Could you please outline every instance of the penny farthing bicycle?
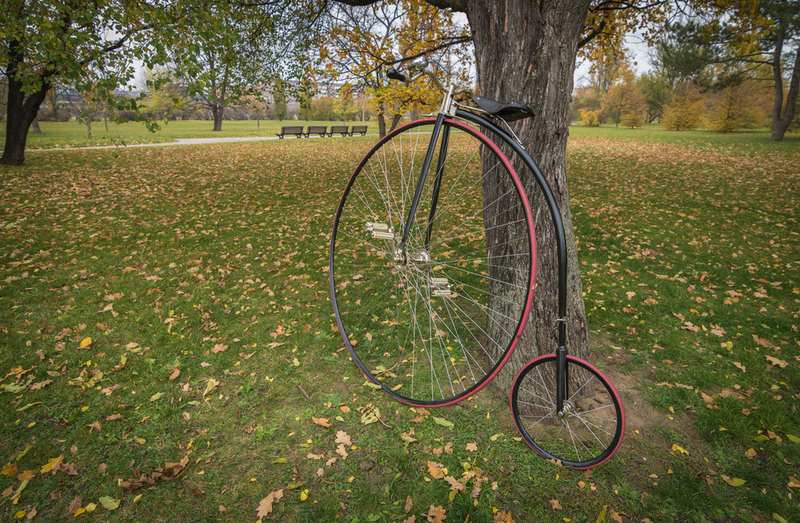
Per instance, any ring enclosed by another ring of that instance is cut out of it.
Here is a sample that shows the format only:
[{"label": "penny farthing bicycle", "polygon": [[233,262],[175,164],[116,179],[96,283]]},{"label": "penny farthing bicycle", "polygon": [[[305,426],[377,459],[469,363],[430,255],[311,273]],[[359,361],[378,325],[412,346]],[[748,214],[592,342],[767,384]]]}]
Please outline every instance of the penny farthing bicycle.
[{"label": "penny farthing bicycle", "polygon": [[[624,408],[615,387],[595,366],[566,352],[567,274],[566,243],[560,211],[551,190],[538,167],[507,123],[531,116],[531,108],[518,103],[502,103],[474,96],[475,108],[453,100],[453,85],[448,83],[439,113],[401,126],[377,142],[358,165],[348,182],[334,217],[329,260],[330,296],[338,328],[356,366],[366,378],[396,400],[414,407],[442,407],[460,402],[488,385],[509,360],[530,317],[536,271],[536,239],[532,209],[519,174],[504,151],[517,155],[543,194],[556,233],[558,264],[558,340],[555,352],[532,359],[516,374],[510,394],[510,406],[516,425],[527,444],[542,457],[576,469],[588,469],[609,460],[620,446],[624,431]],[[405,81],[403,73],[390,69],[389,78]]]}]

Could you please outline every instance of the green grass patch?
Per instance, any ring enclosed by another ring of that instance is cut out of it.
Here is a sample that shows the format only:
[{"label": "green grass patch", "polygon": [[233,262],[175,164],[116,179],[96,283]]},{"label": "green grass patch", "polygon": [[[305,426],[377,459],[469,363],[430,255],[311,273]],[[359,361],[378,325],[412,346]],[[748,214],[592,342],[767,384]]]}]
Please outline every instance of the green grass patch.
[{"label": "green grass patch", "polygon": [[[374,140],[269,142],[123,150],[30,153],[24,168],[0,168],[0,402],[0,511],[7,520],[35,509],[42,520],[73,520],[69,508],[95,509],[81,517],[108,520],[242,521],[255,519],[259,501],[280,489],[271,518],[302,521],[423,521],[432,506],[446,509],[447,521],[493,521],[503,511],[520,521],[594,521],[603,514],[629,521],[792,521],[800,519],[796,488],[800,447],[797,325],[800,294],[797,210],[800,143],[794,139],[776,145],[758,135],[742,145],[698,139],[685,142],[606,129],[583,135],[574,130],[569,149],[570,188],[589,321],[594,333],[594,360],[620,383],[630,416],[627,438],[617,458],[590,474],[559,469],[530,453],[513,430],[503,391],[492,387],[459,406],[425,413],[398,405],[366,385],[344,351],[327,300],[327,244],[332,213],[350,171]],[[433,476],[429,461],[466,487],[462,491]],[[111,511],[100,503],[104,496],[121,503]]]}]

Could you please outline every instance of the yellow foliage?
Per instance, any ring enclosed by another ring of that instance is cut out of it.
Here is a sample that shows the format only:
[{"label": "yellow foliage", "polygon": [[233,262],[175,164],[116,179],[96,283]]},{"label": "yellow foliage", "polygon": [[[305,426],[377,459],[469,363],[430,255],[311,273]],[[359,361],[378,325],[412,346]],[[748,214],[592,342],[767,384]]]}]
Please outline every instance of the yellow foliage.
[{"label": "yellow foliage", "polygon": [[580,120],[582,125],[589,127],[600,127],[600,112],[591,110],[580,110]]}]

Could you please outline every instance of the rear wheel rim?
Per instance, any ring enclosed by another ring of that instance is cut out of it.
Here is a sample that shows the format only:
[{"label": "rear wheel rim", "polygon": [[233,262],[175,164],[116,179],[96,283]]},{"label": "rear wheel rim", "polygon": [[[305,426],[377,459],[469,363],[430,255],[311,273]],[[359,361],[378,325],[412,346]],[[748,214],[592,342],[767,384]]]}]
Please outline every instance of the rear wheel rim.
[{"label": "rear wheel rim", "polygon": [[[416,217],[405,260],[400,264],[397,245],[427,143],[434,120],[424,119],[400,128],[376,144],[352,175],[335,215],[329,262],[331,299],[340,333],[355,363],[370,381],[401,402],[416,406],[441,406],[456,403],[483,388],[506,363],[518,341],[529,315],[535,272],[535,236],[529,203],[519,178],[505,155],[479,131],[457,120],[445,120],[451,135],[429,250],[424,248],[423,229],[428,224],[429,202],[434,185],[439,144]],[[513,241],[499,247],[510,250],[502,256],[515,260],[514,267],[502,268],[498,255],[485,252],[486,228],[505,227]],[[501,315],[490,299],[490,285],[513,284],[521,297],[512,307],[513,314]],[[511,190],[488,202],[482,200],[482,183],[500,176]],[[500,214],[510,217],[503,223],[484,223],[494,206],[511,209]],[[480,149],[487,153],[487,168],[481,162]],[[504,278],[491,277],[506,270]],[[393,329],[382,328],[380,323],[389,324]],[[502,333],[494,338],[488,332]]]},{"label": "rear wheel rim", "polygon": [[555,377],[557,365],[557,355],[551,354],[533,360],[520,370],[512,386],[511,399],[511,411],[518,429],[528,445],[544,458],[553,460],[567,467],[583,470],[595,467],[609,460],[618,450],[624,435],[624,411],[617,391],[604,374],[586,361],[571,356],[567,356],[567,371],[570,378],[570,385],[564,410],[560,416],[555,410]]}]

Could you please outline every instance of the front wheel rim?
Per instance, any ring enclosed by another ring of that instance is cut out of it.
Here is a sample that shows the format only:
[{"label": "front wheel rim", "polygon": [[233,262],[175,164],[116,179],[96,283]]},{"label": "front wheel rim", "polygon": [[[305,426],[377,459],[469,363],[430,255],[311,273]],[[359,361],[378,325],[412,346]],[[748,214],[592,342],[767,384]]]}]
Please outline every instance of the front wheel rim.
[{"label": "front wheel rim", "polygon": [[[514,191],[520,198],[528,241],[527,251],[530,259],[529,267],[526,271],[525,296],[520,308],[523,312],[513,330],[513,336],[508,336],[508,342],[502,354],[483,375],[483,379],[478,379],[452,394],[442,394],[438,397],[425,399],[411,395],[387,383],[384,374],[389,366],[376,367],[373,363],[365,362],[351,342],[349,329],[341,309],[341,297],[337,295],[337,285],[342,283],[335,259],[340,222],[345,204],[354,184],[370,159],[392,138],[415,127],[433,124],[433,119],[424,119],[400,128],[378,142],[358,167],[350,180],[337,210],[334,220],[329,263],[329,280],[332,304],[340,333],[355,363],[369,381],[378,385],[388,394],[399,401],[413,406],[428,407],[449,405],[462,400],[478,391],[490,382],[508,360],[519,339],[529,315],[533,292],[532,284],[535,278],[535,236],[531,211],[522,184],[506,156],[489,140],[478,131],[457,120],[447,119],[445,125],[470,135],[482,146],[486,145],[499,160],[512,179]],[[392,237],[393,231],[399,230],[398,226],[391,227],[388,220],[367,223],[372,229],[374,237]],[[408,272],[412,276],[406,279],[408,286],[423,287],[419,283],[424,277],[419,270]],[[440,288],[435,288],[432,292],[448,293],[447,282]],[[428,183],[431,183],[435,169],[432,165]],[[431,283],[437,278],[428,278],[425,283]],[[447,358],[443,356],[444,366],[447,369]],[[465,317],[464,312],[449,312],[453,314],[460,314]],[[451,153],[448,149],[448,162]]]}]

